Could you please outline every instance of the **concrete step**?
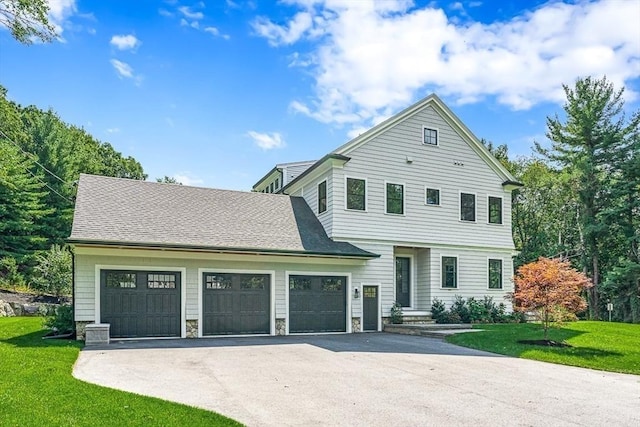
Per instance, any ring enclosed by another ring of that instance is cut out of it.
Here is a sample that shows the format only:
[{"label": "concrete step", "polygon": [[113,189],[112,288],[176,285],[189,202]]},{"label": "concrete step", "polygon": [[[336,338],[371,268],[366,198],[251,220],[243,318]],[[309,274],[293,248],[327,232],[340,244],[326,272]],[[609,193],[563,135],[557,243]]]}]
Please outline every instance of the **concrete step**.
[{"label": "concrete step", "polygon": [[400,334],[415,335],[439,338],[443,338],[448,335],[455,333],[475,331],[480,331],[476,329],[472,329],[472,324],[438,324],[433,323],[429,324],[385,324],[383,330],[384,332]]}]

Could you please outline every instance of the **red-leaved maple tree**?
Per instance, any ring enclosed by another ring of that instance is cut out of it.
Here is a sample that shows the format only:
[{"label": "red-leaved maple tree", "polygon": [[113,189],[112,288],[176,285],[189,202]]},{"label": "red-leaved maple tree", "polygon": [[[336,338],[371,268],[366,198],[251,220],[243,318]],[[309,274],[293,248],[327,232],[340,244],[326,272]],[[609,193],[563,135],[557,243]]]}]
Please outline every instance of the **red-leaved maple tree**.
[{"label": "red-leaved maple tree", "polygon": [[513,295],[514,309],[523,312],[534,312],[538,315],[544,326],[544,339],[548,341],[548,328],[553,318],[552,314],[560,309],[573,314],[585,310],[587,306],[586,302],[581,295],[581,291],[592,286],[591,280],[584,274],[571,267],[569,262],[558,259],[550,259],[542,257],[536,261],[522,266],[518,269],[514,279],[516,290]]}]

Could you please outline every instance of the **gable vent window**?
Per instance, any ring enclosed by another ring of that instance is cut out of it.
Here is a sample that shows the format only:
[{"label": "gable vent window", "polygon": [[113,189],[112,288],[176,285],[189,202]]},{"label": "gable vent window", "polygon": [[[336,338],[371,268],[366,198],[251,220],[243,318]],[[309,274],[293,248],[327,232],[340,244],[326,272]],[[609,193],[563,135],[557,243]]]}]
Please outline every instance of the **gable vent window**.
[{"label": "gable vent window", "polygon": [[327,209],[327,182],[326,180],[321,182],[318,185],[318,213],[322,213],[326,211]]},{"label": "gable vent window", "polygon": [[463,221],[476,222],[476,198],[475,194],[467,193],[460,193],[460,220]]},{"label": "gable vent window", "polygon": [[489,196],[488,201],[489,223],[492,224],[502,224],[503,220],[502,215],[502,198],[498,197],[493,197]]},{"label": "gable vent window", "polygon": [[423,143],[427,145],[438,145],[438,131],[437,129],[427,128],[428,127],[423,127]]},{"label": "gable vent window", "polygon": [[353,210],[366,211],[366,182],[364,179],[348,178],[346,180],[346,209]]},{"label": "gable vent window", "polygon": [[279,178],[276,178],[275,183],[275,188],[277,191],[280,187],[279,182]]},{"label": "gable vent window", "polygon": [[274,183],[272,182],[269,187],[269,192],[272,193],[274,192]]}]

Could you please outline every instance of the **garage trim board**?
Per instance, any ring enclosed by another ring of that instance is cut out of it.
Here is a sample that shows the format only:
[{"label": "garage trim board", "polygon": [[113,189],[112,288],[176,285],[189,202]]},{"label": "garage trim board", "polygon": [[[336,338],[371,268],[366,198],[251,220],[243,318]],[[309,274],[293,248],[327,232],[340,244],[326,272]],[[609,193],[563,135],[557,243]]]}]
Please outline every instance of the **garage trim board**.
[{"label": "garage trim board", "polygon": [[[269,308],[270,312],[269,317],[269,335],[275,335],[275,287],[275,270],[224,269],[207,267],[209,268],[198,268],[198,337],[204,337],[204,313],[203,306],[204,298],[203,291],[204,285],[203,278],[205,273],[245,274],[250,274],[269,275],[270,279],[270,299]],[[231,337],[236,335],[220,335],[221,336]],[[250,335],[238,335],[236,336],[252,336]],[[212,336],[218,336],[216,335],[207,335],[207,337]]]},{"label": "garage trim board", "polygon": [[[180,338],[186,338],[186,267],[156,266],[122,265],[114,265],[96,264],[95,267],[95,323],[101,323],[101,284],[102,270],[123,270],[141,272],[175,272],[180,273]],[[159,337],[136,337],[135,339],[156,339]],[[127,338],[118,338],[121,339],[129,339]]]},{"label": "garage trim board", "polygon": [[[324,271],[297,271],[289,270],[285,272],[285,301],[286,323],[286,335],[295,335],[298,333],[291,333],[290,330],[290,276],[337,276],[346,278],[345,313],[345,332],[317,332],[326,334],[337,333],[352,333],[352,321],[351,317],[352,307],[352,286],[351,273],[346,272]],[[308,332],[311,333],[317,333],[315,332]]]}]

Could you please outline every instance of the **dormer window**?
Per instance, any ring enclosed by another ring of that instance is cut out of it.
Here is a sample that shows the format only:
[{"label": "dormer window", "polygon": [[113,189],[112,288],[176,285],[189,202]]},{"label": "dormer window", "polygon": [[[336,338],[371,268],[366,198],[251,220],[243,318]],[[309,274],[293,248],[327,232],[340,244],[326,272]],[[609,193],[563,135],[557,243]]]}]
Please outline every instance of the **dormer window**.
[{"label": "dormer window", "polygon": [[438,130],[433,128],[423,127],[423,144],[428,145],[435,145],[435,146],[439,145],[438,136]]}]

